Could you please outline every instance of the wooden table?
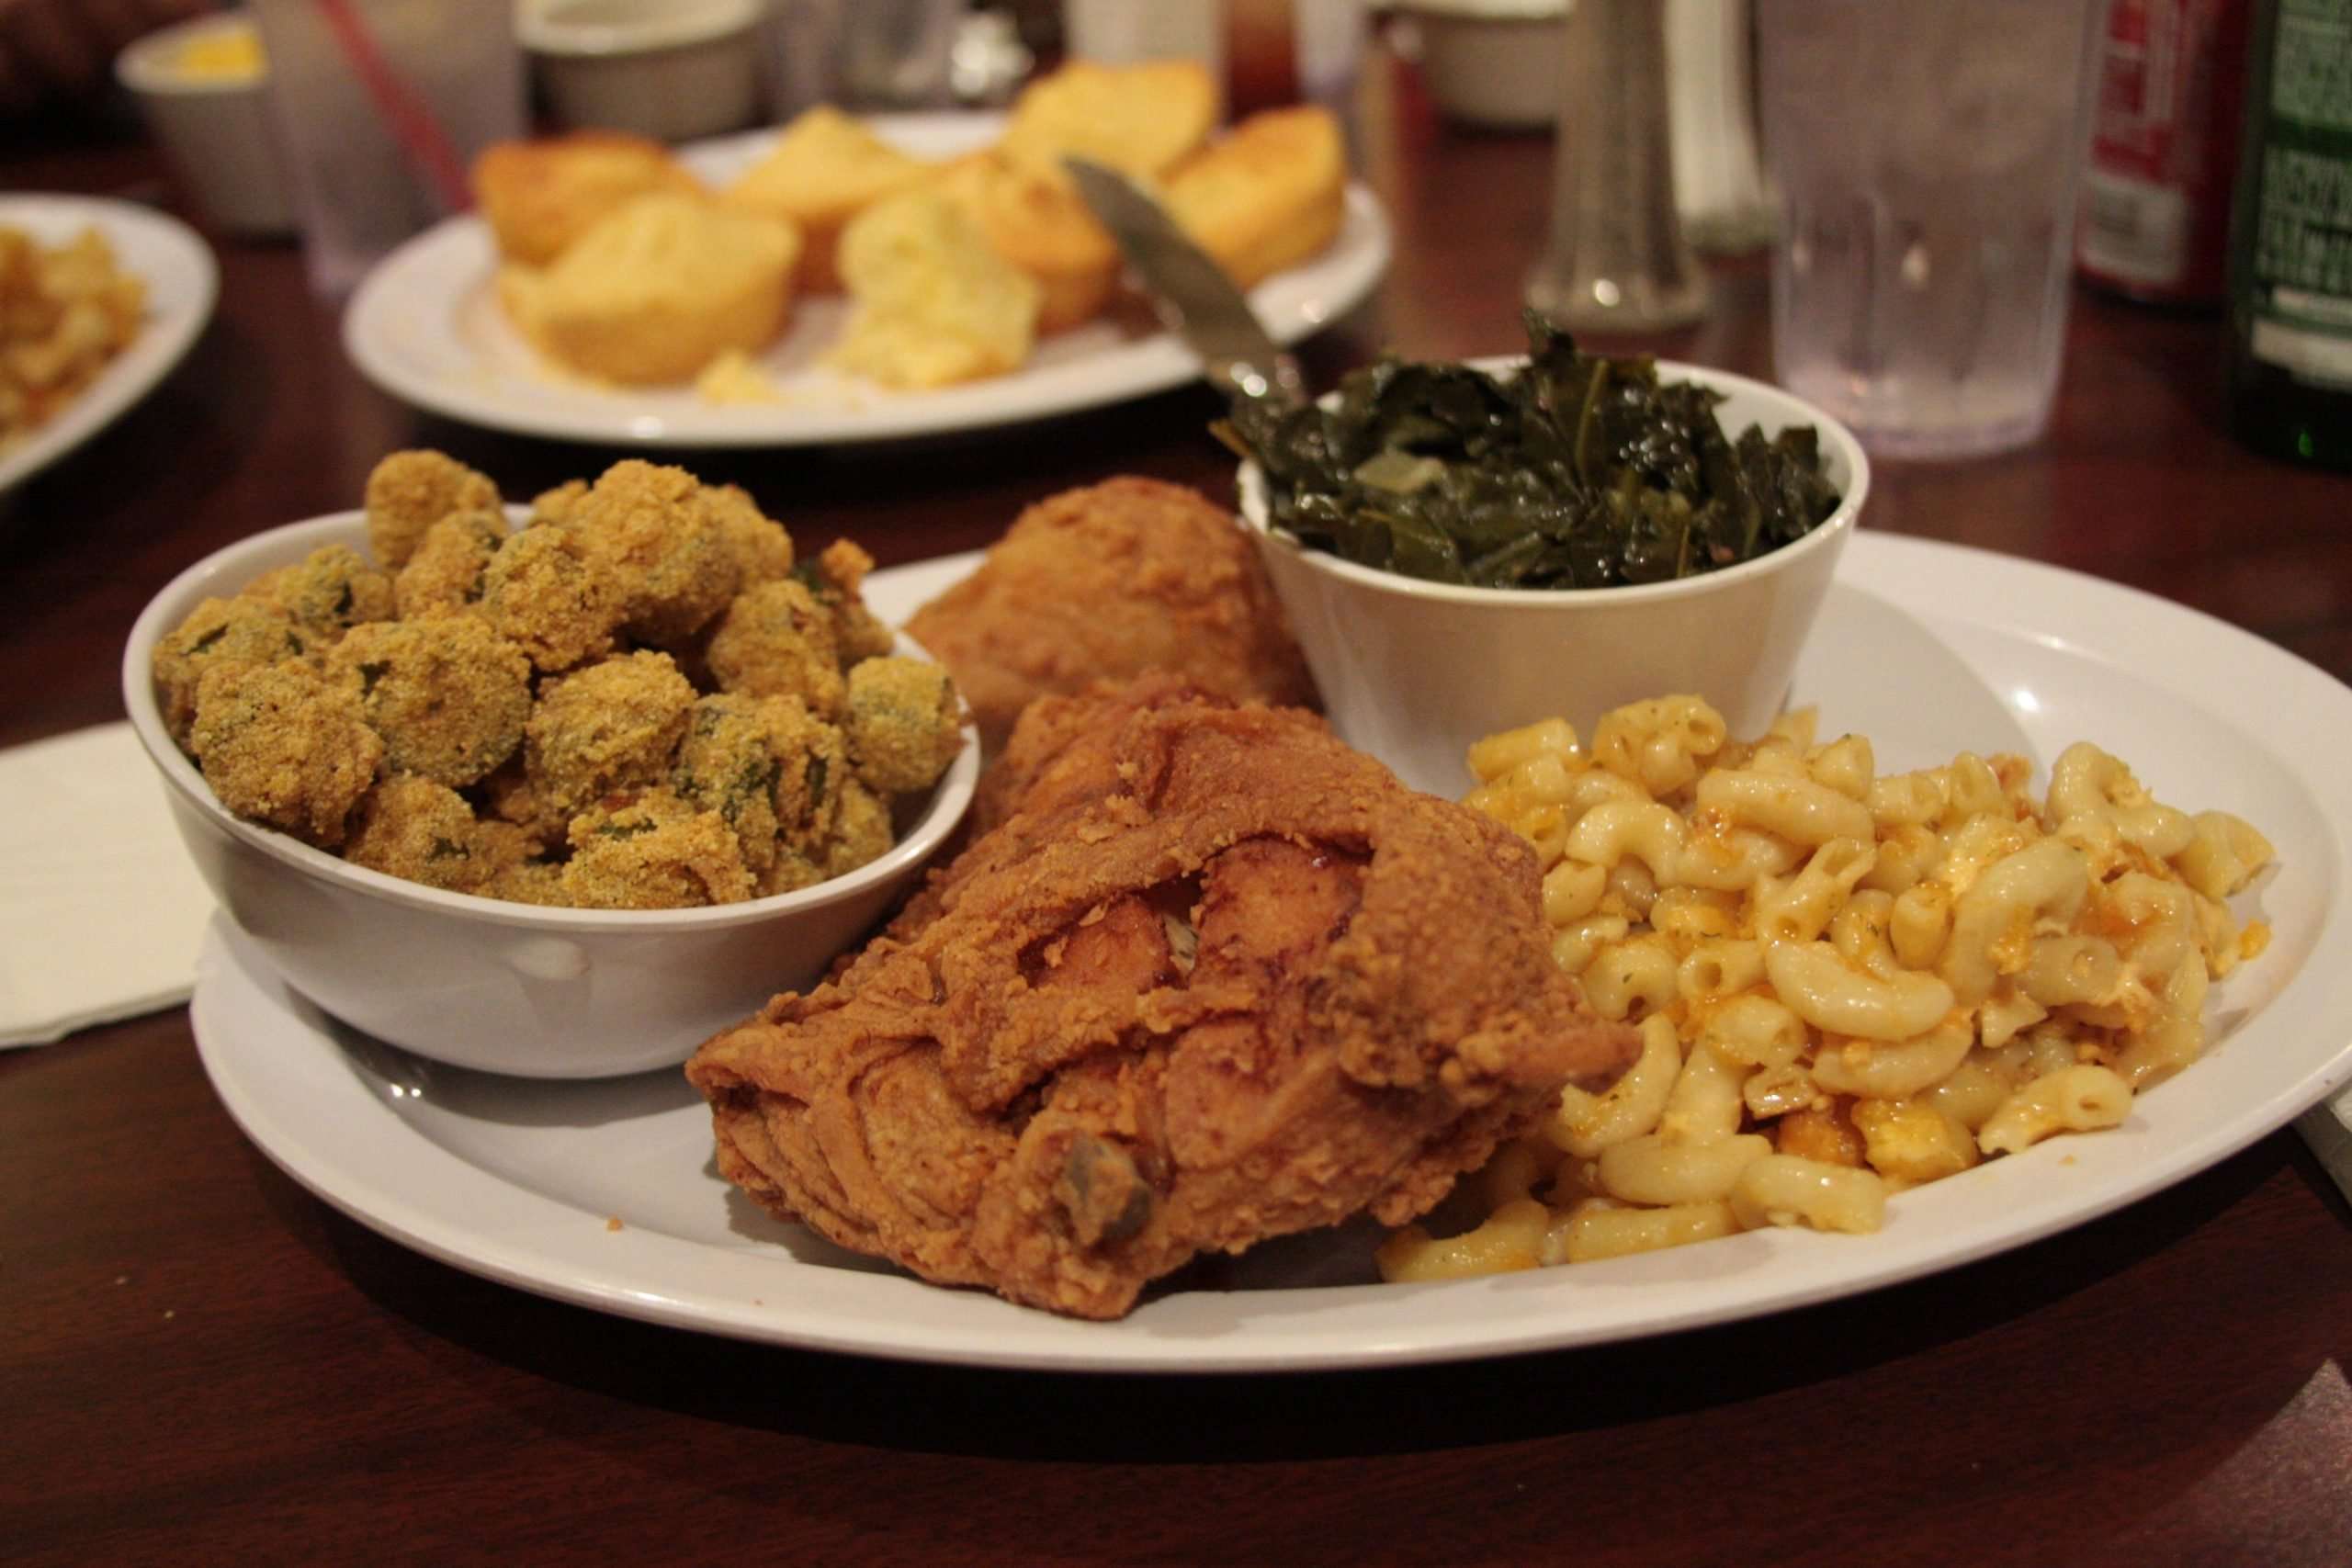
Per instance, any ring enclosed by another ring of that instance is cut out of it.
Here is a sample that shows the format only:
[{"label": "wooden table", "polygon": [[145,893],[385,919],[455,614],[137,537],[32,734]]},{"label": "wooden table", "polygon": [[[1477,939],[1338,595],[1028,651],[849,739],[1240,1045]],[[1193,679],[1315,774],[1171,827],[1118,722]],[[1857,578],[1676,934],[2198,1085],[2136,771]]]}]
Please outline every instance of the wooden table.
[{"label": "wooden table", "polygon": [[[2297,1139],[2284,1133],[2110,1218],[1984,1263],[1828,1306],[1607,1348],[1369,1374],[1148,1379],[975,1372],[756,1348],[591,1314],[486,1282],[408,1252],[307,1196],[243,1138],[207,1087],[182,1009],[0,1056],[0,1558],[23,1562],[425,1561],[1585,1563],[2345,1564],[2352,1551],[2352,1241],[2345,1206]],[[355,503],[368,466],[399,446],[442,446],[521,495],[614,457],[421,419],[358,378],[288,247],[223,244],[221,309],[188,363],[135,412],[19,492],[0,557],[0,744],[119,717],[115,660],[134,613],[182,565],[248,531]],[[2352,480],[2250,457],[2219,431],[2220,326],[2084,295],[2075,301],[2064,392],[2048,438],[2024,453],[1959,466],[1883,465],[1868,525],[2053,561],[2140,586],[2238,623],[2344,677],[2352,673]],[[856,536],[888,565],[987,543],[1032,499],[1121,471],[1230,490],[1229,461],[1201,432],[1215,405],[1199,388],[920,452],[715,453],[694,460],[707,479],[741,481],[805,537]],[[1315,344],[1318,378],[1392,345],[1419,356],[1509,351],[1520,284],[1542,240],[1550,150],[1543,137],[1470,137],[1436,123],[1407,77],[1380,71],[1366,84],[1364,167],[1396,220],[1397,259],[1378,301]],[[1657,345],[1683,357],[1769,375],[1764,276],[1753,261],[1722,267],[1707,324]],[[159,190],[139,148],[43,144],[0,152],[9,188]]]}]

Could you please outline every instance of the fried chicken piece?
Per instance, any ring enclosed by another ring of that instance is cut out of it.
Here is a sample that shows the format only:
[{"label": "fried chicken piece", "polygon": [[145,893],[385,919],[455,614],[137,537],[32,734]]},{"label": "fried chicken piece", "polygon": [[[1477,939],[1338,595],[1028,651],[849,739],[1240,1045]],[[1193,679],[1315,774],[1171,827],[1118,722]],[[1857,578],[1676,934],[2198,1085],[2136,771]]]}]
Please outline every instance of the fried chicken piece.
[{"label": "fried chicken piece", "polygon": [[704,1043],[686,1070],[712,1105],[719,1170],[769,1210],[939,1282],[985,1285],[1018,1302],[1096,1319],[1124,1314],[1147,1284],[1203,1252],[1229,1251],[1367,1211],[1391,1225],[1419,1214],[1552,1104],[1564,1080],[1602,1083],[1632,1057],[1632,1032],[1593,1019],[1550,958],[1532,852],[1475,811],[1412,791],[1304,713],[1178,699],[1155,706],[1107,702],[1013,809],[832,983],[776,998],[754,1019]]},{"label": "fried chicken piece", "polygon": [[384,740],[390,766],[458,789],[476,783],[502,765],[520,745],[533,709],[531,660],[479,617],[454,615],[414,621],[379,621],[353,627],[325,656],[325,672],[357,697],[368,722]]},{"label": "fried chicken piece", "polygon": [[268,665],[216,664],[200,680],[188,744],[209,785],[224,807],[236,815],[330,850],[343,843],[353,811],[370,788],[384,757],[384,743],[366,722],[356,693],[327,679],[303,660],[288,659]]},{"label": "fried chicken piece", "polygon": [[1143,478],[1121,478],[1048,498],[1023,512],[974,574],[915,612],[907,631],[953,673],[991,750],[1002,742],[1022,709],[1039,695],[1079,692],[1099,678],[1117,680],[1156,669],[1176,671],[1211,694],[1278,705],[1314,705],[1313,683],[1253,547],[1234,516],[1193,491]]},{"label": "fried chicken piece", "polygon": [[384,570],[396,572],[405,563],[429,527],[452,513],[501,509],[501,499],[492,479],[440,452],[425,448],[392,452],[379,461],[366,481],[363,499],[369,546]]},{"label": "fried chicken piece", "polygon": [[[1024,708],[1006,740],[980,774],[967,831],[975,839],[1003,822],[1023,805],[1039,806],[1054,799],[1053,769],[1058,760],[1091,731],[1115,725],[1136,711],[1218,699],[1180,676],[1161,670],[1123,681],[1099,681],[1079,694],[1042,696]],[[1080,787],[1085,787],[1087,761],[1079,761]]]}]

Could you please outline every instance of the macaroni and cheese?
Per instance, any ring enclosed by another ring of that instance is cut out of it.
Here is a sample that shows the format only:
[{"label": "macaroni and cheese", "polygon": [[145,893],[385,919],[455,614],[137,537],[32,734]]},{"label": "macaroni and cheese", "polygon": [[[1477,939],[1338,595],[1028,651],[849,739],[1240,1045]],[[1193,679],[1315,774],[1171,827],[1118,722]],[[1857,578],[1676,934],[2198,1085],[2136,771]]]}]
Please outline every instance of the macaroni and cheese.
[{"label": "macaroni and cheese", "polygon": [[1888,1195],[2059,1134],[2120,1125],[2139,1092],[2180,1070],[2202,1053],[2207,986],[2267,944],[2264,923],[2239,924],[2224,903],[2271,862],[2273,848],[2251,825],[2223,811],[2186,812],[2156,801],[2121,761],[2086,742],[2064,750],[2038,804],[2022,758],[1962,753],[1942,767],[1882,776],[1862,736],[1815,744],[1810,709],[1784,717],[1760,740],[1732,740],[1719,714],[1695,697],[1672,695],[1604,715],[1588,749],[1556,718],[1487,738],[1471,749],[1472,803],[1536,845],[1555,955],[1600,1014],[1640,1029],[1640,1058],[1606,1093],[1566,1089],[1543,1136],[1516,1145],[1482,1175],[1487,1218],[1465,1235],[1441,1239],[1410,1226],[1384,1244],[1379,1264],[1389,1280],[1442,1278],[1654,1250],[1773,1224],[1859,1233],[1878,1229]]}]

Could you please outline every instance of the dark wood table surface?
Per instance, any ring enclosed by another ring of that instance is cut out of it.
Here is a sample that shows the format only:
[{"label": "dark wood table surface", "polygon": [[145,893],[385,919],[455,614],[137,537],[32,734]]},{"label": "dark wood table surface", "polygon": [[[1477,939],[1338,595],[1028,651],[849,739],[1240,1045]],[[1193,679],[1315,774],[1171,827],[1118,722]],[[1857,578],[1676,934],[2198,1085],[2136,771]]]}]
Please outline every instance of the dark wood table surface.
[{"label": "dark wood table surface", "polygon": [[[0,1056],[0,1561],[27,1562],[482,1561],[1132,1563],[1278,1562],[1641,1564],[2346,1564],[2352,1550],[2352,1216],[2297,1137],[2284,1132],[2115,1215],[1990,1260],[1826,1306],[1606,1348],[1441,1367],[1239,1378],[1046,1375],[902,1364],[748,1345],[604,1316],[485,1281],[410,1252],[309,1196],[243,1138],[208,1087],[182,1008]],[[462,428],[411,412],[357,376],[289,246],[222,243],[220,311],[187,363],[133,412],[17,492],[0,540],[0,744],[119,718],[116,659],[135,612],[183,565],[250,531],[356,503],[368,467],[396,446],[440,446],[524,495],[617,455]],[[2257,460],[2222,434],[2221,324],[2085,295],[2075,299],[2064,392],[2048,437],[2019,454],[1954,466],[1883,464],[1866,525],[2062,564],[2137,586],[2233,621],[2344,678],[2352,674],[2352,479]],[[911,449],[695,454],[705,478],[742,482],[803,538],[856,537],[887,565],[987,543],[1031,500],[1122,471],[1157,475],[1230,496],[1230,463],[1202,432],[1216,405],[1198,387],[1120,407]],[[1315,344],[1309,367],[1327,378],[1390,344],[1419,356],[1506,352],[1546,215],[1547,140],[1462,134],[1435,121],[1408,78],[1379,70],[1365,84],[1363,165],[1394,218],[1397,254],[1376,300]],[[39,136],[0,141],[0,186],[173,197],[138,146]],[[1707,323],[1654,345],[1683,358],[1770,375],[1764,272],[1753,259],[1721,265]]]}]

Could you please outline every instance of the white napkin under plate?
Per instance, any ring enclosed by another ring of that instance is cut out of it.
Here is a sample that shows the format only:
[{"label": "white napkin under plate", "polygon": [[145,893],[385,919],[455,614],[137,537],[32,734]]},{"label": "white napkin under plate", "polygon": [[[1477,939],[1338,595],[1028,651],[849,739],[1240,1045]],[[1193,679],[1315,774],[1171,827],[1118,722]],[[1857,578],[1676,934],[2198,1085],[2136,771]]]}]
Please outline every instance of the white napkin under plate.
[{"label": "white napkin under plate", "polygon": [[78,1029],[177,1005],[191,994],[201,934],[215,907],[175,829],[158,777],[128,724],[117,722],[0,751],[0,1047],[51,1043]]},{"label": "white napkin under plate", "polygon": [[2296,1127],[2346,1198],[2352,1201],[2352,1088],[2346,1088],[2329,1100],[2312,1107],[2296,1121]]}]

